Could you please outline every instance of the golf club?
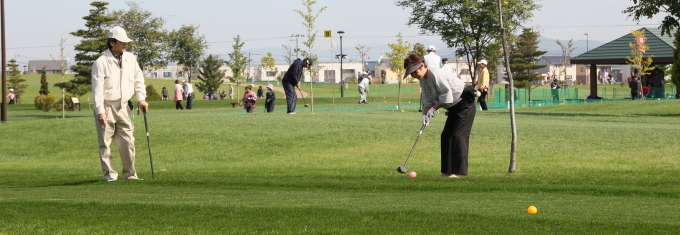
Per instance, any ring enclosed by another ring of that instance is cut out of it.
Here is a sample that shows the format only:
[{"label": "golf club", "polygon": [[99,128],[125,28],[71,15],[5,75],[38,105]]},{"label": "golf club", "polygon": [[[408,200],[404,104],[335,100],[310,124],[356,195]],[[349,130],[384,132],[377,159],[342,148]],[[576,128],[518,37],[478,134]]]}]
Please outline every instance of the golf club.
[{"label": "golf club", "polygon": [[300,90],[301,97],[302,97],[305,104],[304,106],[306,107],[310,107],[309,106],[306,101],[302,92],[300,88],[298,87],[299,92]]},{"label": "golf club", "polygon": [[150,140],[148,126],[146,112],[143,112],[145,126],[147,142],[148,152],[149,150],[150,163],[151,167],[152,179],[155,179],[153,164],[151,149],[150,144]]},{"label": "golf club", "polygon": [[370,94],[370,92],[367,92],[367,94],[369,98],[371,101],[372,102],[376,102],[374,98],[373,100],[373,98]]},{"label": "golf club", "polygon": [[408,171],[408,169],[406,167],[407,164],[414,150],[423,131],[426,126],[427,125],[423,124],[416,139],[410,152],[403,166],[398,167],[397,170],[400,173],[407,173]]}]

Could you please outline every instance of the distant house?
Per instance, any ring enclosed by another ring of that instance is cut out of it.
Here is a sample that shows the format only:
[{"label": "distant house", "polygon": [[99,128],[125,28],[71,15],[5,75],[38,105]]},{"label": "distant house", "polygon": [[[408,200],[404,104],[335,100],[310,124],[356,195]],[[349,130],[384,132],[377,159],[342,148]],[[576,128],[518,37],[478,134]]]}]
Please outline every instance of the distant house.
[{"label": "distant house", "polygon": [[[575,79],[576,71],[575,67],[571,65],[569,61],[572,57],[567,57],[565,61],[563,56],[544,56],[535,64],[542,65],[548,65],[544,67],[537,70],[537,72],[545,77],[549,74],[552,79],[565,80],[570,80]],[[561,67],[562,64],[566,64],[566,74],[562,74]]]},{"label": "distant house", "polygon": [[30,60],[28,63],[28,69],[27,74],[37,74],[41,73],[42,69],[44,68],[47,74],[62,74],[62,65],[63,63],[66,74],[71,73],[70,66],[66,60],[59,61],[53,60]]}]

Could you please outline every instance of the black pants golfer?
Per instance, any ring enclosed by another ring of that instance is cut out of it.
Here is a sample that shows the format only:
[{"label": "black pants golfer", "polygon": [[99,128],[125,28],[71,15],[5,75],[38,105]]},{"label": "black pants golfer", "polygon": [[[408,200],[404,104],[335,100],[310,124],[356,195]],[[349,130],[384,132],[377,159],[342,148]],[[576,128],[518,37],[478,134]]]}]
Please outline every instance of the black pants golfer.
[{"label": "black pants golfer", "polygon": [[481,94],[479,98],[478,99],[478,103],[479,101],[482,110],[488,110],[487,103],[486,99],[488,94],[488,89],[481,89],[479,90]]},{"label": "black pants golfer", "polygon": [[441,135],[441,172],[445,174],[468,175],[468,158],[469,138],[476,111],[474,88],[466,85],[466,89],[461,96],[462,100],[452,107],[448,109],[449,113],[448,117]]},{"label": "black pants golfer", "polygon": [[274,111],[275,104],[272,100],[272,102],[266,102],[265,105],[266,112],[270,113]]},{"label": "black pants golfer", "polygon": [[192,103],[194,96],[194,94],[192,93],[188,94],[187,93],[186,101],[187,101],[186,105],[186,109],[192,109]]},{"label": "black pants golfer", "polygon": [[287,113],[294,113],[296,108],[297,95],[295,91],[295,87],[293,84],[284,81],[282,84],[286,98],[287,106]]}]

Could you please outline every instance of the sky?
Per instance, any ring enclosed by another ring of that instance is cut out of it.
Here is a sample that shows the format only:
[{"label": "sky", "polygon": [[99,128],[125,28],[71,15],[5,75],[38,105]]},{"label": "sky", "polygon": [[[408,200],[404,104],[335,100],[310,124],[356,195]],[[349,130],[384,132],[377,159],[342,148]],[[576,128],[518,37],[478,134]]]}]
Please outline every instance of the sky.
[{"label": "sky", "polygon": [[[285,63],[283,45],[296,46],[293,34],[307,34],[300,15],[292,10],[304,10],[300,0],[198,0],[190,1],[168,0],[143,0],[140,6],[167,20],[165,30],[179,29],[183,25],[197,25],[209,44],[208,54],[217,54],[224,58],[232,51],[233,38],[239,34],[244,43],[243,52],[250,53],[253,61],[258,61],[268,52],[272,52],[278,63]],[[372,61],[389,51],[387,44],[396,42],[396,35],[401,32],[405,41],[436,46],[441,57],[452,57],[453,49],[448,47],[435,35],[421,35],[417,25],[407,26],[410,10],[395,5],[393,0],[316,0],[315,11],[324,6],[328,7],[316,20],[317,37],[313,52],[319,55],[322,61],[330,61],[334,54],[339,54],[340,39],[336,31],[345,30],[342,42],[343,53],[348,55],[351,60],[357,60],[359,52],[354,48],[360,44],[370,48],[368,55]],[[573,55],[585,52],[586,41],[590,49],[643,27],[657,28],[664,16],[661,15],[635,23],[621,12],[633,2],[629,0],[538,0],[537,4],[543,5],[524,26],[536,28],[542,35],[541,49],[549,51],[547,55],[560,55],[559,47],[555,47],[555,40],[567,41],[572,38],[578,48]],[[60,52],[59,42],[62,38],[66,39],[64,55],[72,60],[75,55],[72,47],[81,40],[68,34],[79,29],[85,29],[85,21],[81,18],[89,14],[91,0],[71,0],[65,1],[43,0],[5,0],[5,16],[7,59],[15,58],[21,66],[27,64],[29,60],[49,60],[59,58]],[[108,1],[110,10],[129,9],[124,1]],[[332,52],[330,40],[323,37],[323,30],[331,30],[337,46]],[[307,38],[299,38],[299,46],[304,47],[301,42]]]}]

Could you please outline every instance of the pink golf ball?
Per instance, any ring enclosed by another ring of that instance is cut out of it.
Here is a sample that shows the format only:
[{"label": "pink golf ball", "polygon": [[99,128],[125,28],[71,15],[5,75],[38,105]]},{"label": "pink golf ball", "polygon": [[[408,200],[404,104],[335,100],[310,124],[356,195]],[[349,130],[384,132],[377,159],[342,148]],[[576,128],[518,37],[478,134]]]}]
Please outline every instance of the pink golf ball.
[{"label": "pink golf ball", "polygon": [[409,176],[412,177],[416,177],[417,175],[418,174],[414,171],[410,172]]}]

